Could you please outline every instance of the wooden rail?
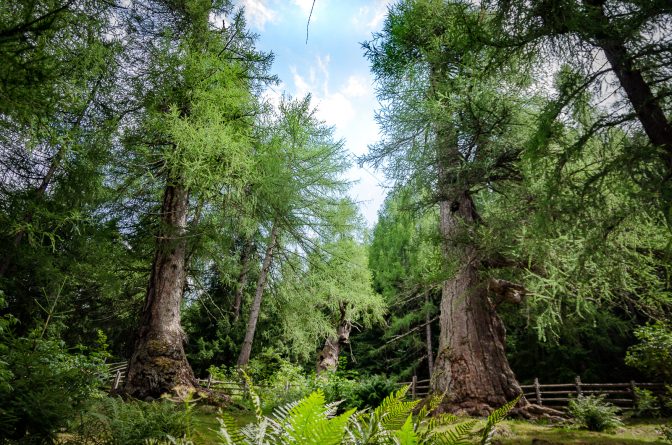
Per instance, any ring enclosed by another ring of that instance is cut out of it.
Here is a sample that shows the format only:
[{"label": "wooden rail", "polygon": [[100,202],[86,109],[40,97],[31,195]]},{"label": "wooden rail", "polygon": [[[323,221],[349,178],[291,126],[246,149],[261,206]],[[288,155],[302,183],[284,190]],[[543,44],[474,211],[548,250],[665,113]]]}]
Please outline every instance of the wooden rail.
[{"label": "wooden rail", "polygon": [[429,395],[430,391],[430,379],[421,380],[417,380],[417,376],[414,375],[410,382],[398,382],[397,385],[401,386],[405,386],[409,385],[410,387],[409,391],[411,398],[415,399],[418,398],[423,398]]},{"label": "wooden rail", "polygon": [[[665,385],[661,383],[639,383],[632,381],[625,383],[583,383],[578,375],[573,383],[559,383],[541,384],[536,377],[531,385],[520,385],[526,398],[531,402],[541,405],[556,408],[566,408],[569,401],[581,395],[604,395],[606,401],[623,409],[628,409],[636,407],[637,401],[635,388],[647,389],[656,394],[661,394],[665,392]],[[244,394],[246,390],[244,385],[236,381],[225,381],[213,379],[210,374],[206,379],[196,379],[198,384],[206,388],[212,388],[231,396]],[[427,397],[430,392],[430,379],[419,380],[414,375],[412,380],[407,382],[397,382],[398,386],[410,385],[409,395],[414,399]],[[109,363],[109,377],[107,381],[111,390],[116,390],[123,384],[127,366],[127,362]]]},{"label": "wooden rail", "polygon": [[[536,377],[532,385],[521,385],[524,395],[530,402],[555,408],[566,408],[570,400],[574,399],[581,395],[604,395],[606,401],[623,409],[635,408],[637,403],[635,388],[647,389],[656,394],[663,394],[666,386],[662,383],[638,383],[633,381],[625,383],[585,383],[577,376],[573,383],[562,383],[540,384]],[[414,376],[410,382],[398,382],[398,386],[410,385],[409,392],[412,398],[424,398],[430,393],[430,379],[419,380]]]},{"label": "wooden rail", "polygon": [[581,395],[604,395],[606,401],[623,409],[636,408],[637,400],[635,388],[647,389],[656,394],[665,392],[665,385],[661,383],[639,383],[632,381],[625,383],[583,383],[578,375],[573,383],[549,384],[541,384],[536,377],[532,385],[521,385],[524,394],[529,401],[541,405],[557,408],[563,408],[567,406],[569,401]]},{"label": "wooden rail", "polygon": [[[244,394],[246,390],[244,385],[239,382],[233,381],[225,381],[213,379],[210,374],[208,378],[202,379],[197,378],[196,381],[200,386],[207,388],[212,388],[216,389],[220,392],[231,396]],[[108,377],[105,383],[109,386],[110,391],[114,391],[123,385],[126,375],[126,371],[128,364],[127,360],[122,362],[110,363],[108,365]],[[255,389],[263,387],[255,385]]]}]

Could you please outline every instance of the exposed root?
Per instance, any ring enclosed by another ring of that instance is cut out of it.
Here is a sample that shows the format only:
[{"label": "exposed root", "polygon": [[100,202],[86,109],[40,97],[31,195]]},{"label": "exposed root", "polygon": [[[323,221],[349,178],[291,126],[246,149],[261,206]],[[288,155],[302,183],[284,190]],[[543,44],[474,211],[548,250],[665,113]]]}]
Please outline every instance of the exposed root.
[{"label": "exposed root", "polygon": [[[530,403],[524,398],[515,408],[510,411],[509,416],[516,418],[520,418],[528,420],[536,420],[543,419],[552,422],[561,422],[567,419],[564,412],[551,408]],[[486,417],[492,412],[499,407],[482,402],[472,401],[465,401],[458,404],[449,402],[441,404],[434,412],[435,414],[448,413],[454,414],[459,416],[464,415],[478,417]]]},{"label": "exposed root", "polygon": [[561,411],[552,408],[530,403],[529,402],[518,406],[511,411],[510,415],[513,417],[522,418],[528,420],[537,420],[542,419],[554,422],[561,422],[566,420],[566,414]]}]

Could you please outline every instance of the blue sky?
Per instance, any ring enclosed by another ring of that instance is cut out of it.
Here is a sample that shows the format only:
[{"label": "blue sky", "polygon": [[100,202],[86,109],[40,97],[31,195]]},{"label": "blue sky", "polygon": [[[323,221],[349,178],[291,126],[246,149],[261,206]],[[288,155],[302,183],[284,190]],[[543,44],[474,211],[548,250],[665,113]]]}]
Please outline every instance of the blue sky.
[{"label": "blue sky", "polygon": [[[335,127],[336,137],[344,139],[346,148],[354,155],[361,155],[367,151],[367,146],[378,139],[378,129],[373,118],[377,104],[367,61],[363,57],[361,42],[370,39],[373,32],[381,29],[389,0],[317,0],[311,17],[308,40],[306,44],[306,27],[312,0],[238,0],[238,4],[245,7],[248,26],[259,35],[257,46],[264,51],[271,51],[276,55],[273,70],[280,78],[282,83],[268,92],[270,99],[276,99],[284,92],[294,96],[302,96],[310,92],[320,118]],[[351,196],[359,203],[361,212],[371,227],[375,223],[385,192],[381,185],[384,181],[382,173],[374,171],[369,167],[361,168],[354,166],[348,173],[349,180],[358,182],[352,186]]]}]

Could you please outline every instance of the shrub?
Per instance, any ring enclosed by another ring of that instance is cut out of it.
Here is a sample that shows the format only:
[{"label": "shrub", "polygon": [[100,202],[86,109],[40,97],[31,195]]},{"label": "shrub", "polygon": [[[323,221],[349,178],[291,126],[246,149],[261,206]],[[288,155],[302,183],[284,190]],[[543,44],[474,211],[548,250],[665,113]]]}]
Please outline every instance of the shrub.
[{"label": "shrub", "polygon": [[[0,444],[8,439],[27,444],[49,442],[67,423],[86,407],[102,382],[105,372],[100,356],[95,354],[91,356],[68,351],[63,342],[56,338],[50,338],[46,328],[37,330],[26,337],[17,337],[12,334],[11,327],[14,321],[9,315],[0,318]],[[3,305],[3,299],[0,293],[0,309]]]},{"label": "shrub", "polygon": [[374,375],[359,381],[358,385],[353,389],[353,402],[349,405],[360,409],[368,407],[375,407],[381,404],[384,399],[390,394],[398,390],[398,386],[393,381],[382,375]]},{"label": "shrub", "polygon": [[276,372],[269,377],[263,382],[259,390],[264,410],[269,411],[277,407],[303,398],[310,394],[312,386],[311,380],[306,377],[302,368],[283,359],[279,362],[279,367]]},{"label": "shrub", "polygon": [[167,440],[171,437],[178,438],[191,435],[191,407],[189,403],[182,405],[165,400],[152,402],[134,401],[125,401],[117,397],[103,397],[92,408],[81,416],[73,427],[73,437],[69,444],[124,445],[143,445],[149,440]]},{"label": "shrub", "polygon": [[580,396],[576,399],[569,402],[569,411],[575,422],[579,427],[598,432],[611,430],[622,425],[622,423],[616,414],[618,412],[618,408],[604,401],[604,395],[596,396]]},{"label": "shrub", "polygon": [[667,324],[662,322],[658,322],[652,325],[641,326],[635,330],[634,334],[639,341],[639,343],[628,348],[625,360],[625,363],[638,369],[652,378],[659,379],[668,382],[672,381],[672,367],[669,365],[672,361],[672,328]]},{"label": "shrub", "polygon": [[636,406],[633,414],[638,417],[656,417],[660,415],[660,405],[657,397],[649,390],[645,389],[635,388]]},{"label": "shrub", "polygon": [[326,401],[329,403],[341,402],[339,407],[341,411],[358,406],[362,402],[357,399],[357,389],[359,385],[357,381],[348,379],[337,372],[328,372],[315,379],[314,389],[323,392]]}]

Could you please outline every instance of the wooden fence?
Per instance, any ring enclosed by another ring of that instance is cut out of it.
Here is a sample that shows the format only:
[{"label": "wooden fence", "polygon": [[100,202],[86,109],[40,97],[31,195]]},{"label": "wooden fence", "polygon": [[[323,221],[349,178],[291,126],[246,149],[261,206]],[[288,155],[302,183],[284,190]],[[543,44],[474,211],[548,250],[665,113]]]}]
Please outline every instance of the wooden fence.
[{"label": "wooden fence", "polygon": [[665,392],[665,385],[661,383],[639,383],[632,381],[625,383],[584,383],[576,376],[574,383],[550,384],[541,384],[536,377],[532,385],[521,385],[524,394],[528,400],[534,403],[555,408],[563,408],[567,406],[569,401],[581,395],[604,395],[606,401],[623,409],[635,408],[637,404],[637,395],[634,389],[638,388],[650,390],[653,394],[660,394]]},{"label": "wooden fence", "polygon": [[[665,385],[661,383],[639,383],[632,381],[625,383],[585,383],[577,376],[573,383],[561,383],[541,384],[536,377],[532,385],[520,385],[525,397],[531,402],[541,405],[561,409],[566,407],[569,401],[581,395],[604,395],[606,401],[623,409],[630,409],[636,407],[638,397],[634,388],[647,389],[656,394],[661,394],[665,392]],[[198,384],[206,388],[213,388],[225,394],[232,395],[242,395],[245,391],[245,387],[240,382],[215,380],[210,376],[206,379],[196,379]],[[414,399],[427,397],[430,392],[430,379],[419,380],[414,375],[411,381],[396,383],[400,386],[409,385],[409,395]],[[116,390],[122,385],[125,377],[127,362],[108,363],[109,369],[108,383],[111,390]]]},{"label": "wooden fence", "polygon": [[[233,381],[225,381],[213,379],[210,374],[207,379],[196,379],[196,381],[201,387],[217,389],[220,392],[231,396],[244,394],[246,390],[244,385],[239,382]],[[126,375],[127,361],[121,362],[109,363],[108,378],[106,382],[111,391],[114,391],[123,385]],[[261,386],[255,385],[255,388],[261,388]]]},{"label": "wooden fence", "polygon": [[430,389],[430,379],[421,380],[417,380],[415,374],[410,382],[398,382],[397,385],[402,386],[410,385],[409,392],[410,396],[414,399],[419,398],[423,398],[429,395]]},{"label": "wooden fence", "polygon": [[[628,409],[636,407],[637,399],[635,388],[646,389],[655,394],[661,394],[665,392],[665,385],[661,383],[638,383],[634,381],[623,383],[583,383],[577,375],[573,383],[541,384],[536,377],[532,385],[521,385],[524,395],[530,402],[559,409],[567,407],[569,401],[581,395],[604,395],[606,401],[623,409]],[[410,382],[399,382],[398,386],[410,385],[409,393],[412,398],[424,398],[429,394],[430,380],[419,380],[414,376]]]}]

